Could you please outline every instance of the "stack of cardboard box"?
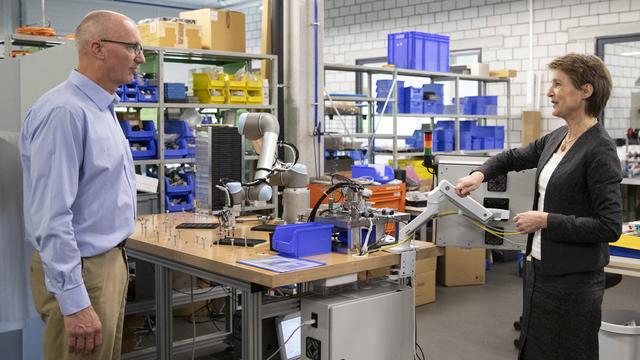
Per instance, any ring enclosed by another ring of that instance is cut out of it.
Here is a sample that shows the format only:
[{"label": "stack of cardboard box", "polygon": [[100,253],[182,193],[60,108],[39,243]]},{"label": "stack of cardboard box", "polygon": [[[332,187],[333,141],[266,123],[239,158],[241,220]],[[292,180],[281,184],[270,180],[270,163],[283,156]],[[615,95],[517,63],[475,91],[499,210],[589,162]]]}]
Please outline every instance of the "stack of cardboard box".
[{"label": "stack of cardboard box", "polygon": [[138,26],[144,46],[203,49],[236,52],[246,52],[245,27],[245,16],[242,12],[230,11],[222,11],[210,9],[195,10],[180,12],[179,18],[161,18],[143,21]]}]

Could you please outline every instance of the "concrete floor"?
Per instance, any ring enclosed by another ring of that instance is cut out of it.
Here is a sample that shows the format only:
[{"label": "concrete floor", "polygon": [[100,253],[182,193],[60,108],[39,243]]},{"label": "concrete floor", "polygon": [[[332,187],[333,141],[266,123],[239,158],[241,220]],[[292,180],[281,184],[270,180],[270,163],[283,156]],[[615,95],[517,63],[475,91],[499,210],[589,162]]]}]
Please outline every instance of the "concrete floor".
[{"label": "concrete floor", "polygon": [[[436,286],[436,303],[424,305],[416,308],[417,329],[417,339],[425,354],[427,360],[489,360],[516,359],[517,355],[513,342],[520,334],[513,328],[513,323],[520,316],[522,296],[522,278],[516,277],[516,262],[494,263],[491,270],[486,272],[486,284],[473,286],[451,287]],[[621,283],[614,287],[606,290],[602,309],[628,309],[640,312],[640,278],[624,277]],[[237,358],[226,352],[218,352],[214,355],[197,354],[199,360],[228,360]],[[181,337],[189,337],[191,329],[190,325],[181,324],[182,329],[176,329],[176,334],[184,333]],[[199,334],[211,329],[198,329]]]},{"label": "concrete floor", "polygon": [[[436,286],[436,303],[421,306],[416,309],[417,329],[417,339],[425,354],[427,360],[490,360],[517,359],[517,352],[512,342],[520,334],[513,328],[513,323],[520,316],[522,296],[522,278],[517,277],[515,262],[493,263],[492,269],[486,273],[486,284],[477,286],[449,287]],[[602,309],[628,309],[640,312],[640,278],[624,277],[621,283],[614,287],[606,290]]]}]

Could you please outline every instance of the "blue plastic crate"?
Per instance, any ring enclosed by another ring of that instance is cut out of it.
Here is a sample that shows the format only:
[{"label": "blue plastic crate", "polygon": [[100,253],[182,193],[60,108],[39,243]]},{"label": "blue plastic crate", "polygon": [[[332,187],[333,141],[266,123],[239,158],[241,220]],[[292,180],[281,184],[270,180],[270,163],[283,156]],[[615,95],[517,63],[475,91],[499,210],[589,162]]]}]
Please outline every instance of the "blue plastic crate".
[{"label": "blue plastic crate", "polygon": [[131,140],[135,140],[139,139],[144,140],[149,140],[153,139],[156,135],[156,130],[154,122],[150,120],[142,120],[143,129],[135,131],[133,130],[129,121],[119,121],[120,126],[126,138]]},{"label": "blue plastic crate", "polygon": [[272,239],[273,249],[279,252],[282,256],[298,258],[308,256],[324,254],[331,252],[331,238],[333,227],[331,224],[324,224],[313,222],[306,223],[283,225],[276,226]]},{"label": "blue plastic crate", "polygon": [[440,128],[438,127],[433,130],[432,135],[432,140],[435,141],[447,141],[445,142],[455,141],[455,133],[454,129],[444,128]]},{"label": "blue plastic crate", "polygon": [[494,138],[490,137],[484,137],[483,140],[483,148],[484,150],[488,150],[495,149],[495,142]]},{"label": "blue plastic crate", "polygon": [[434,139],[432,145],[432,151],[435,152],[449,152],[453,151],[454,147],[454,142],[452,141],[443,141],[441,142]]},{"label": "blue plastic crate", "polygon": [[[186,194],[175,194],[171,195],[167,194],[165,197],[165,205],[167,211],[171,212],[190,211],[194,210],[194,196],[191,192]],[[170,201],[176,199],[182,200],[180,204],[173,205]]]},{"label": "blue plastic crate", "polygon": [[443,110],[443,114],[455,114],[456,112],[456,106],[454,105],[444,105]]},{"label": "blue plastic crate", "polygon": [[387,165],[384,166],[384,173],[382,174],[378,173],[376,168],[372,166],[366,165],[351,165],[352,174],[352,178],[364,177],[364,176],[373,178],[374,181],[381,183],[387,183],[395,178],[394,172],[392,167]]},{"label": "blue plastic crate", "polygon": [[164,96],[166,101],[179,102],[186,101],[187,97],[187,88],[185,83],[164,83]]},{"label": "blue plastic crate", "polygon": [[[386,99],[389,94],[393,80],[377,80],[376,83],[376,97]],[[397,81],[396,86],[397,86],[398,108],[398,112],[400,113],[404,112],[405,93],[404,90],[404,81]],[[381,113],[384,106],[384,101],[379,101],[376,105],[376,109],[377,113]],[[392,113],[393,102],[390,101],[387,105],[385,112],[386,115]],[[392,95],[389,100],[396,100]]]},{"label": "blue plastic crate", "polygon": [[455,121],[453,120],[438,120],[436,124],[435,125],[436,129],[440,128],[441,129],[455,129]]},{"label": "blue plastic crate", "polygon": [[443,96],[444,96],[443,84],[425,84],[422,86],[423,100],[435,103],[436,104],[443,104],[444,102]]},{"label": "blue plastic crate", "polygon": [[421,149],[424,148],[424,134],[422,130],[418,129],[419,130],[415,130],[410,138],[406,138],[405,141],[406,145],[410,147],[415,148]]},{"label": "blue plastic crate", "polygon": [[186,121],[182,120],[173,119],[165,120],[165,126],[164,130],[165,134],[178,134],[180,138],[188,137],[192,137],[194,136],[193,132]]},{"label": "blue plastic crate", "polygon": [[164,154],[164,158],[167,159],[174,159],[183,158],[187,157],[188,153],[186,140],[183,138],[179,138],[174,142],[178,145],[178,149],[169,149],[165,147]]},{"label": "blue plastic crate", "polygon": [[[134,140],[129,140],[133,160],[138,160],[155,159],[157,156],[156,139],[136,139]],[[147,148],[145,150],[135,150],[132,148],[135,144],[139,144]]]},{"label": "blue plastic crate", "polygon": [[346,155],[356,161],[361,161],[366,159],[366,156],[362,150],[349,150],[351,151],[346,151]]},{"label": "blue plastic crate", "polygon": [[140,102],[157,102],[158,100],[158,87],[156,86],[138,86],[137,89],[137,101]]},{"label": "blue plastic crate", "polygon": [[186,180],[187,184],[179,186],[181,185],[174,186],[170,185],[169,178],[165,176],[165,192],[168,194],[180,194],[193,193],[195,190],[195,179],[194,174],[189,172],[190,173],[180,174],[180,177]]},{"label": "blue plastic crate", "polygon": [[429,101],[425,101],[423,104],[423,113],[426,114],[444,114],[444,105],[435,103]]},{"label": "blue plastic crate", "polygon": [[122,99],[121,97],[122,102],[137,102],[137,93],[126,93],[125,91],[122,95]]},{"label": "blue plastic crate", "polygon": [[410,87],[405,87],[403,88],[404,94],[404,98],[405,102],[414,101],[422,101],[424,100],[423,96],[423,92],[422,88],[418,87],[414,87],[408,86]]},{"label": "blue plastic crate", "polygon": [[[460,106],[462,114],[477,115],[497,115],[497,96],[470,96],[460,98]],[[455,103],[455,98],[451,101]]]},{"label": "blue plastic crate", "polygon": [[422,114],[423,112],[423,101],[411,101],[409,102],[405,102],[404,111],[402,111],[402,113],[413,114]]},{"label": "blue plastic crate", "polygon": [[472,135],[472,150],[482,150],[483,144],[483,139],[478,137],[473,137]]},{"label": "blue plastic crate", "polygon": [[416,32],[411,32],[393,33],[388,35],[388,53],[387,51],[388,62],[395,65],[399,68],[422,70],[440,72],[449,72],[449,36],[428,33]]},{"label": "blue plastic crate", "polygon": [[137,94],[137,89],[138,85],[135,81],[133,82],[127,83],[122,85],[123,90],[125,94]]}]

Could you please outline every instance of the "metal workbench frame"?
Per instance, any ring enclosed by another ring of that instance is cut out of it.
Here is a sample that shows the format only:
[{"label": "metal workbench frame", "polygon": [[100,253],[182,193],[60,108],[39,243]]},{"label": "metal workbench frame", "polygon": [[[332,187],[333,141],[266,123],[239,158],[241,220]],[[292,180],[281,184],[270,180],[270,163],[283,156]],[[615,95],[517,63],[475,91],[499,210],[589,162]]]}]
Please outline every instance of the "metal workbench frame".
[{"label": "metal workbench frame", "polygon": [[[162,257],[133,249],[127,249],[127,255],[142,260],[152,263],[155,267],[156,327],[156,341],[155,354],[152,347],[141,350],[122,357],[127,359],[150,358],[148,359],[170,360],[175,352],[191,345],[191,339],[187,341],[173,342],[172,293],[172,271],[179,271],[227,286],[241,292],[242,296],[241,317],[242,341],[242,359],[262,359],[262,319],[291,313],[300,309],[300,298],[288,298],[283,300],[263,303],[262,291],[263,286],[239,280],[191,266]],[[224,332],[202,336],[198,338],[198,342],[215,342],[222,343],[230,333]]]}]

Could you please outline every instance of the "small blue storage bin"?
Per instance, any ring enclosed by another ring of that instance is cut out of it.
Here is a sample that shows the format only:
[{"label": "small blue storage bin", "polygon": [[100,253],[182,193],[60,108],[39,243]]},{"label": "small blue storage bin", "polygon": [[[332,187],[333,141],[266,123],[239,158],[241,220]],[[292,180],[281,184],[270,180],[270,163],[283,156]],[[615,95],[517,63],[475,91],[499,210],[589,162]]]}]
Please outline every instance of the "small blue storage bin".
[{"label": "small blue storage bin", "polygon": [[388,34],[388,42],[387,61],[399,68],[441,72],[449,72],[449,36],[411,31],[412,32],[405,32]]},{"label": "small blue storage bin", "polygon": [[356,161],[361,161],[366,159],[366,156],[362,150],[349,150],[351,151],[346,151],[346,155]]},{"label": "small blue storage bin", "polygon": [[167,134],[177,134],[181,137],[194,137],[193,133],[187,122],[183,120],[171,119],[165,121],[165,127],[164,132]]},{"label": "small blue storage bin", "polygon": [[173,159],[182,158],[186,157],[188,153],[186,140],[183,138],[179,138],[174,142],[178,145],[178,149],[167,149],[165,145],[164,155],[164,159]]},{"label": "small blue storage bin", "polygon": [[193,193],[195,190],[195,181],[193,173],[187,172],[189,173],[181,174],[179,176],[187,181],[187,185],[178,186],[174,186],[170,185],[169,178],[165,176],[165,192],[168,194],[178,194]]},{"label": "small blue storage bin", "polygon": [[424,135],[423,131],[419,129],[420,130],[415,130],[410,138],[406,138],[405,141],[406,145],[411,147],[413,148],[417,148],[421,149],[424,148]]},{"label": "small blue storage bin", "polygon": [[324,254],[331,252],[331,238],[333,227],[331,224],[324,224],[313,222],[306,223],[283,225],[276,226],[272,241],[272,245],[273,249],[278,251],[281,256],[298,258],[308,256]]},{"label": "small blue storage bin", "polygon": [[435,123],[436,129],[455,129],[455,121],[453,120],[438,120],[436,124]]},{"label": "small blue storage bin", "polygon": [[444,102],[443,96],[444,92],[443,90],[444,84],[431,84],[424,84],[422,87],[423,96],[423,100],[428,101],[439,104],[443,104]]},{"label": "small blue storage bin", "polygon": [[[377,80],[376,83],[376,97],[386,99],[389,94],[393,80]],[[404,87],[404,81],[397,81],[396,85],[397,89],[396,88],[398,99],[398,113],[404,113],[405,94]],[[391,95],[390,100],[391,101],[387,104],[387,108],[385,110],[385,114],[389,114],[392,113],[393,102],[392,101],[396,99]],[[381,113],[384,106],[384,101],[378,101],[376,109],[377,113]]]},{"label": "small blue storage bin", "polygon": [[129,121],[119,121],[120,127],[121,127],[126,138],[131,140],[140,139],[145,140],[149,140],[154,138],[156,134],[156,130],[155,126],[154,121],[148,120],[142,120],[143,130],[133,131]]},{"label": "small blue storage bin", "polygon": [[405,101],[422,101],[424,100],[423,96],[423,92],[422,88],[408,86],[410,87],[404,87],[403,91],[405,96]]},{"label": "small blue storage bin", "polygon": [[423,113],[426,114],[444,114],[444,106],[445,105],[436,103],[429,101],[424,101],[423,106]]},{"label": "small blue storage bin", "polygon": [[[157,156],[156,139],[134,139],[129,141],[133,160],[138,160],[155,159]],[[146,150],[134,150],[131,146],[135,143],[140,143],[148,149]]]},{"label": "small blue storage bin", "polygon": [[[171,195],[167,194],[165,197],[166,210],[170,212],[190,211],[194,210],[194,197],[192,193],[188,193],[186,194],[177,194]],[[172,205],[171,200],[174,199],[179,199],[183,200],[183,203],[174,205]]]},{"label": "small blue storage bin", "polygon": [[187,88],[185,83],[164,83],[164,93],[165,101],[172,102],[186,102],[187,96]]},{"label": "small blue storage bin", "polygon": [[138,86],[137,89],[137,101],[140,102],[158,102],[158,87],[156,86]]},{"label": "small blue storage bin", "polygon": [[351,165],[352,173],[352,178],[357,178],[365,176],[372,177],[374,181],[381,183],[387,183],[395,178],[394,172],[392,167],[388,165],[385,165],[384,170],[384,174],[378,174],[375,167],[370,166],[366,165]]},{"label": "small blue storage bin", "polygon": [[404,111],[398,111],[400,112],[410,114],[422,114],[423,112],[423,107],[424,102],[420,100],[418,101],[411,101],[405,102]]}]

